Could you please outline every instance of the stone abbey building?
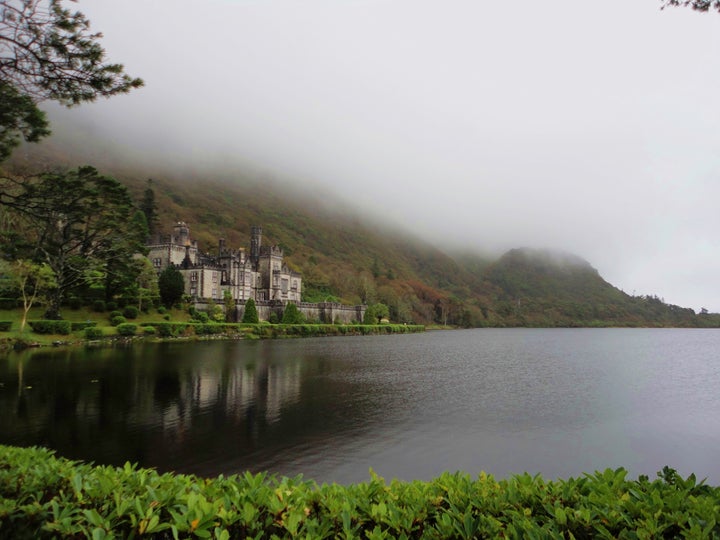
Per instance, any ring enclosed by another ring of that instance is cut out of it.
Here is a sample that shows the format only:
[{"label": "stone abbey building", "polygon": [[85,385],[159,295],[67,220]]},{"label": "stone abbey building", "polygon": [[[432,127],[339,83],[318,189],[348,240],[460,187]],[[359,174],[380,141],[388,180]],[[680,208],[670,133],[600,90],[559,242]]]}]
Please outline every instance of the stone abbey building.
[{"label": "stone abbey building", "polygon": [[301,299],[302,280],[301,275],[290,270],[283,260],[283,250],[277,246],[262,246],[262,228],[257,226],[252,227],[250,253],[246,253],[245,249],[227,249],[224,239],[219,241],[218,252],[214,255],[203,253],[198,249],[197,242],[191,238],[189,226],[184,222],[178,222],[169,236],[156,239],[157,241],[148,245],[148,257],[159,273],[171,263],[179,269],[185,280],[185,293],[194,299],[223,300],[225,290],[229,291],[235,300],[243,303],[251,298],[255,301],[278,301],[299,303]]},{"label": "stone abbey building", "polygon": [[175,265],[184,277],[185,292],[200,310],[210,301],[222,303],[225,291],[229,291],[237,305],[237,319],[241,319],[246,301],[251,298],[255,301],[260,319],[267,319],[272,311],[280,315],[288,302],[295,303],[308,320],[320,320],[324,323],[362,321],[366,306],[347,306],[336,303],[311,303],[301,302],[302,276],[298,273],[290,270],[283,260],[283,251],[279,246],[262,246],[262,227],[252,226],[249,254],[243,249],[229,249],[221,238],[218,247],[217,254],[201,253],[196,241],[191,238],[189,226],[184,222],[178,222],[174,226],[170,235],[156,238],[148,244],[148,257],[159,274],[169,265]]}]

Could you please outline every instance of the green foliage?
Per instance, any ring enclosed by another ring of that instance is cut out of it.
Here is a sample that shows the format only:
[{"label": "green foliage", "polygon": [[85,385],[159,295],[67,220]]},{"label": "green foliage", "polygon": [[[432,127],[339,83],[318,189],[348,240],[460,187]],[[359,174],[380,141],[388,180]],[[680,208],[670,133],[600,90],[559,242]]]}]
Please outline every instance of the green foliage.
[{"label": "green foliage", "polygon": [[276,312],[271,312],[268,317],[267,322],[271,324],[277,324],[280,322],[278,316]]},{"label": "green foliage", "polygon": [[[126,188],[115,179],[101,175],[93,167],[86,166],[60,173],[47,173],[14,183],[14,194],[0,192],[0,202],[15,220],[22,231],[26,243],[15,248],[20,252],[16,258],[25,258],[45,263],[54,274],[55,284],[50,295],[46,318],[59,318],[60,308],[67,293],[83,286],[91,289],[104,286],[107,293],[111,292],[113,286],[130,276],[129,262],[142,245],[138,244],[130,225],[132,202]],[[6,234],[6,241],[16,246]]]},{"label": "green foliage", "polygon": [[112,326],[116,326],[116,327],[127,322],[127,320],[124,316],[120,315],[119,315],[112,317],[110,321]]},{"label": "green foliage", "polygon": [[4,81],[0,80],[0,162],[8,158],[13,150],[20,144],[21,139],[27,142],[38,142],[41,138],[50,134],[45,113],[39,109],[30,97],[22,94],[13,86]]},{"label": "green foliage", "polygon": [[139,313],[139,309],[134,306],[126,306],[123,310],[122,315],[128,319],[135,319],[138,317]]},{"label": "green foliage", "polygon": [[203,323],[209,322],[210,318],[208,313],[199,311],[192,305],[189,309],[189,313],[193,321],[197,321]]},{"label": "green foliage", "polygon": [[52,334],[69,335],[71,332],[71,322],[63,320],[38,320],[34,321],[28,321],[28,324],[35,333],[42,334]]},{"label": "green foliage", "polygon": [[117,331],[119,335],[124,336],[132,336],[136,334],[137,328],[137,324],[131,323],[122,323],[117,325]]},{"label": "green foliage", "polygon": [[282,320],[282,324],[302,324],[305,322],[303,314],[299,310],[295,303],[288,303],[284,310]]},{"label": "green foliage", "polygon": [[45,100],[54,100],[68,106],[95,100],[97,96],[110,96],[142,86],[143,82],[124,73],[122,65],[105,63],[105,50],[99,44],[100,34],[90,32],[90,24],[83,14],[63,8],[60,0],[1,0],[0,37],[3,44],[3,57],[0,63],[0,161],[5,160],[21,138],[29,142],[36,142],[50,133],[45,115],[35,104]]},{"label": "green foliage", "polygon": [[10,331],[10,330],[12,326],[12,321],[0,321],[0,332],[5,332]]},{"label": "green foliage", "polygon": [[227,289],[223,291],[224,313],[224,321],[229,323],[236,322],[236,302],[232,295],[232,293]]},{"label": "green foliage", "polygon": [[30,309],[35,305],[45,303],[54,290],[59,286],[55,274],[47,264],[38,264],[28,259],[17,259],[11,262],[0,259],[0,275],[5,283],[18,292],[21,298],[23,311],[20,323],[20,331],[23,332]]},{"label": "green foliage", "polygon": [[251,298],[246,301],[243,315],[242,319],[242,323],[246,323],[255,324],[259,323],[259,319],[255,303],[255,301]]},{"label": "green foliage", "polygon": [[0,309],[7,310],[11,310],[16,308],[20,306],[21,301],[16,298],[0,298]]},{"label": "green foliage", "polygon": [[106,303],[102,300],[95,300],[93,303],[93,310],[100,313],[104,312],[106,309]]},{"label": "green foliage", "polygon": [[168,265],[160,274],[158,280],[158,285],[160,297],[163,305],[169,308],[181,300],[183,296],[185,287],[184,278],[178,269],[173,265]]},{"label": "green foliage", "polygon": [[79,331],[83,330],[87,328],[94,327],[97,325],[97,321],[71,321],[71,331],[76,332],[74,331]]},{"label": "green foliage", "polygon": [[157,322],[159,323],[153,323],[157,330],[159,336],[164,337],[176,337],[182,335],[185,331],[189,324],[185,323]]},{"label": "green foliage", "polygon": [[578,478],[550,481],[526,474],[499,480],[482,472],[476,479],[465,473],[444,473],[431,481],[387,482],[371,472],[370,481],[344,486],[333,484],[318,485],[312,481],[250,473],[204,480],[190,475],[162,474],[128,464],[121,467],[95,466],[55,457],[51,451],[35,448],[0,447],[0,518],[3,536],[9,538],[152,538],[430,538],[720,538],[718,515],[720,488],[698,483],[693,475],[685,479],[667,467],[654,482],[644,477],[630,481],[624,469],[601,471]]},{"label": "green foliage", "polygon": [[103,336],[103,332],[100,328],[92,327],[88,327],[84,329],[84,337],[89,340],[98,339]]},{"label": "green foliage", "polygon": [[148,335],[155,335],[157,332],[156,328],[152,326],[145,326],[141,329],[143,330],[143,334]]},{"label": "green foliage", "polygon": [[105,309],[112,312],[113,311],[117,310],[118,306],[117,302],[113,301],[110,301],[106,303],[106,305]]},{"label": "green foliage", "polygon": [[381,303],[377,303],[370,306],[368,306],[364,315],[363,322],[365,324],[380,324],[382,320],[389,317],[389,309],[387,305]]}]

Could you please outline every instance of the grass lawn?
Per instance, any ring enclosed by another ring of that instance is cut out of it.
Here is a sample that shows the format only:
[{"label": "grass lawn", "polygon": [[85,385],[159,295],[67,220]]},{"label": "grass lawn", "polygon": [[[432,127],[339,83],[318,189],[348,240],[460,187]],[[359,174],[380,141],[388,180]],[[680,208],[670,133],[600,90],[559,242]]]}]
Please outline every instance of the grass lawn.
[{"label": "grass lawn", "polygon": [[[0,331],[0,348],[4,342],[19,340],[46,345],[59,341],[66,342],[84,339],[84,331],[75,331],[68,335],[52,334],[35,334],[27,323],[24,332],[20,333],[20,324],[22,317],[22,309],[7,310],[0,309],[0,321],[12,321],[10,331]],[[62,319],[73,322],[79,322],[92,321],[97,323],[96,327],[101,329],[104,336],[118,335],[116,329],[110,322],[110,312],[97,312],[88,307],[83,307],[76,309],[66,307],[61,310]],[[164,321],[167,314],[173,322],[185,322],[190,320],[190,316],[186,310],[176,309],[167,310],[166,314],[161,314],[154,308],[150,308],[147,313],[140,312],[136,318],[126,321],[141,326],[156,322]],[[44,319],[45,307],[33,307],[28,314],[28,321]]]}]

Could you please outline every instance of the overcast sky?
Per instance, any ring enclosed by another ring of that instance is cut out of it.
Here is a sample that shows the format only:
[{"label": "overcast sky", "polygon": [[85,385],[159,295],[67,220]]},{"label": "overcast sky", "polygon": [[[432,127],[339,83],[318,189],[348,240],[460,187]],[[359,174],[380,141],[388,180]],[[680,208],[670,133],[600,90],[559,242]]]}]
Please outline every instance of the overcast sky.
[{"label": "overcast sky", "polygon": [[562,0],[495,2],[472,0],[82,0],[76,5],[90,18],[112,60],[122,62],[130,74],[144,78],[146,87],[131,94],[55,115],[93,122],[119,144],[147,148],[205,162],[230,156],[288,176],[327,184],[352,204],[393,215],[390,219],[432,240],[498,251],[513,247],[551,247],[576,253],[592,263],[608,281],[632,294],[656,294],[671,303],[720,312],[720,91],[720,15],[680,8],[661,10],[659,0]]}]

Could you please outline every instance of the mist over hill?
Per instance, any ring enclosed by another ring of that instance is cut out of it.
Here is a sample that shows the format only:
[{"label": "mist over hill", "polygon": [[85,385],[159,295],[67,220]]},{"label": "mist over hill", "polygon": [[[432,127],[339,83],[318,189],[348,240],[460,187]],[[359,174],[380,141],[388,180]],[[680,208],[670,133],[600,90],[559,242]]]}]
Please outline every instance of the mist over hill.
[{"label": "mist over hill", "polygon": [[215,252],[221,238],[232,248],[249,247],[250,225],[263,226],[263,243],[282,246],[289,266],[304,275],[304,301],[333,300],[352,304],[381,302],[389,306],[393,321],[468,326],[587,326],[599,325],[666,326],[712,326],[720,322],[713,316],[695,314],[693,310],[668,305],[655,296],[634,297],[625,293],[604,280],[595,268],[578,256],[554,250],[513,249],[500,256],[431,243],[379,216],[363,213],[333,195],[329,190],[310,184],[294,185],[286,180],[278,180],[251,168],[223,172],[221,164],[203,171],[169,167],[165,169],[97,150],[97,146],[76,141],[62,145],[56,143],[23,147],[5,167],[11,171],[52,170],[91,160],[93,165],[124,183],[138,202],[148,185],[154,190],[158,211],[160,232],[168,233],[175,222],[186,221],[202,252]]}]

